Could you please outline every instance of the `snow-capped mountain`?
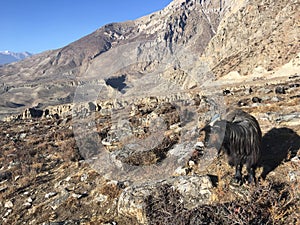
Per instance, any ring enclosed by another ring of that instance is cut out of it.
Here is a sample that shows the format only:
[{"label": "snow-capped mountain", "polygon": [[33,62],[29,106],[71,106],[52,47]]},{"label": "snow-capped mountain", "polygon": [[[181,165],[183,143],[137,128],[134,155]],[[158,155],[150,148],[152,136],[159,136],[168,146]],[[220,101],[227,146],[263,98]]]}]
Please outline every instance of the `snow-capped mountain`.
[{"label": "snow-capped mountain", "polygon": [[6,51],[0,51],[0,65],[2,65],[14,62],[19,61],[28,57],[32,55],[32,54],[28,52],[14,53],[16,52]]}]

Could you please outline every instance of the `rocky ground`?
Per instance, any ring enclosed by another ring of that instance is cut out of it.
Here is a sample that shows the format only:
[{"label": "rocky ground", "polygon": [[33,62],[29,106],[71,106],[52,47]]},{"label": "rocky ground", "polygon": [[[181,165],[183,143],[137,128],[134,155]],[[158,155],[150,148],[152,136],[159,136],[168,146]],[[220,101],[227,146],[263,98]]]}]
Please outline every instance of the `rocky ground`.
[{"label": "rocky ground", "polygon": [[[150,224],[299,224],[300,192],[299,188],[300,176],[300,113],[299,108],[300,78],[298,74],[266,81],[256,81],[244,83],[233,83],[229,85],[223,82],[216,93],[222,97],[229,108],[241,108],[257,117],[263,132],[263,152],[258,175],[262,178],[254,185],[234,186],[231,181],[233,169],[228,166],[224,156],[214,158],[209,165],[203,167],[201,159],[197,162],[192,154],[182,167],[173,171],[173,175],[162,179],[136,183],[129,180],[112,180],[104,177],[85,160],[76,143],[73,131],[74,121],[71,116],[64,118],[52,118],[17,120],[0,123],[1,128],[0,177],[0,214],[1,224]],[[137,103],[131,118],[132,127],[136,130],[135,134],[140,137],[147,137],[148,133],[146,120],[153,114],[166,119],[168,127],[162,144],[142,153],[134,152],[121,154],[124,149],[119,142],[107,144],[107,150],[113,154],[117,152],[117,159],[123,163],[139,166],[157,164],[167,159],[170,153],[180,142],[180,118],[172,104],[152,101],[151,105]],[[95,120],[98,134],[103,143],[107,143],[112,129],[111,116],[96,114]],[[204,113],[206,96],[202,95],[194,99],[194,105],[198,107],[200,118]],[[203,134],[198,134],[200,141]],[[199,125],[204,121],[199,121]]]}]

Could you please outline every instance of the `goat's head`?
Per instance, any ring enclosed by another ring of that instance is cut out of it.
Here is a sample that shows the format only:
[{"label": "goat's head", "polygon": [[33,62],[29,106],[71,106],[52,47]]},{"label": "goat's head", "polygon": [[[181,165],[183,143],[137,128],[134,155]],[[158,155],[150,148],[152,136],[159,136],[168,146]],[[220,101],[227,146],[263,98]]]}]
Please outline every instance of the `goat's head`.
[{"label": "goat's head", "polygon": [[226,121],[222,120],[221,120],[219,116],[214,116],[210,123],[204,126],[200,131],[200,132],[204,131],[205,135],[204,142],[205,147],[210,148],[214,148],[218,149],[219,152],[220,150],[222,145],[226,127]]}]

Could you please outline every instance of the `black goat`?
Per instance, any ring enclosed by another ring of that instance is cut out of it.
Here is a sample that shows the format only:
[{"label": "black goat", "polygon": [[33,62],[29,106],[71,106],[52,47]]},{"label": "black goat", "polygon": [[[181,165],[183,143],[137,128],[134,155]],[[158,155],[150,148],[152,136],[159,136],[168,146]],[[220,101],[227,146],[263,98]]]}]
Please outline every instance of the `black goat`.
[{"label": "black goat", "polygon": [[234,166],[236,170],[234,178],[237,183],[242,184],[242,168],[245,163],[248,174],[248,183],[250,183],[254,180],[255,182],[255,172],[260,156],[260,152],[262,136],[261,130],[257,120],[251,115],[241,110],[233,110],[225,115],[223,119],[218,118],[213,121],[202,129],[205,133],[205,147],[214,147],[218,148],[218,154],[223,150],[228,157],[229,165]]}]

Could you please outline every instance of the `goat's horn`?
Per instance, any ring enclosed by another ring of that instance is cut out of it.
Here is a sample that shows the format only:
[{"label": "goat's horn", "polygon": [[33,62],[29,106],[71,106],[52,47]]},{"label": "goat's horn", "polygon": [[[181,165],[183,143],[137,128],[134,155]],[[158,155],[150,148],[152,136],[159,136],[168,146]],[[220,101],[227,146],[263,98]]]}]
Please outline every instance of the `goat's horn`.
[{"label": "goat's horn", "polygon": [[212,118],[210,123],[208,124],[211,126],[213,126],[215,122],[220,120],[220,115],[219,114],[215,114]]}]

